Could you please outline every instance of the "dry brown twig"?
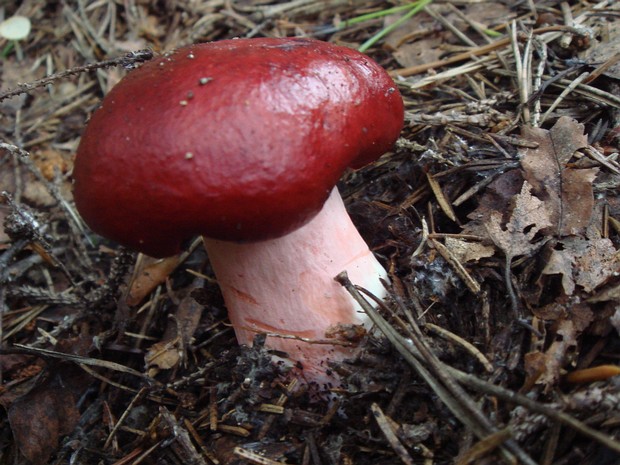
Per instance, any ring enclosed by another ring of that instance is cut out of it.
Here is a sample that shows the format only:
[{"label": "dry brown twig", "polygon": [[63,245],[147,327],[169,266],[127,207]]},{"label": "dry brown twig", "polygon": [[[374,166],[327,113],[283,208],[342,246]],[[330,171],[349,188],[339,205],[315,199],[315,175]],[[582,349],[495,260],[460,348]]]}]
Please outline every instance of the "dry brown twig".
[{"label": "dry brown twig", "polygon": [[95,70],[108,68],[117,66],[121,66],[127,69],[131,69],[139,63],[147,61],[151,59],[153,55],[152,50],[138,50],[140,51],[131,52],[121,57],[85,65],[76,67],[47,76],[45,78],[29,83],[20,84],[18,87],[0,93],[0,101],[16,96],[64,79],[70,76],[77,75]]},{"label": "dry brown twig", "polygon": [[[461,371],[439,362],[441,369],[453,376],[456,381],[478,392],[495,396],[507,402],[511,402],[524,407],[536,413],[544,415],[569,427],[591,439],[599,442],[615,452],[620,454],[620,442],[591,428],[585,424],[560,410],[555,406],[545,405],[520,394],[490,383],[470,374]],[[386,336],[403,357],[417,370],[421,363],[419,359],[421,355],[375,310],[361,294],[361,292],[368,293],[364,289],[359,289],[350,282],[345,273],[341,273],[336,279],[352,296],[362,307],[382,333]],[[407,332],[411,335],[411,330],[404,327]],[[435,389],[434,384],[430,385]],[[528,463],[527,459],[523,463]]]},{"label": "dry brown twig", "polygon": [[[480,410],[473,400],[453,378],[453,373],[445,369],[445,365],[439,361],[425,343],[421,332],[411,315],[408,320],[410,326],[406,326],[400,318],[394,315],[395,320],[399,322],[402,329],[406,330],[410,339],[406,341],[391,328],[360,293],[365,292],[380,307],[387,309],[384,303],[363,289],[359,289],[350,282],[345,271],[334,279],[341,284],[362,307],[374,323],[388,338],[402,355],[407,352],[406,359],[458,419],[464,424],[481,440],[498,431]],[[503,457],[510,463],[516,456],[523,463],[527,465],[536,464],[521,447],[512,440],[507,440],[501,447]],[[410,314],[404,308],[406,316]]]}]

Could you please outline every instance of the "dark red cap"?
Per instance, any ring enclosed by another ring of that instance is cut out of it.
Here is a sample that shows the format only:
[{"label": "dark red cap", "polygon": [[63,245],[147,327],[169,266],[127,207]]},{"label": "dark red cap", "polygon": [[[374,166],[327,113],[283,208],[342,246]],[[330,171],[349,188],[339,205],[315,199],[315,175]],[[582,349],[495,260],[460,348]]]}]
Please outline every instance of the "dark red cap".
[{"label": "dark red cap", "polygon": [[317,213],[347,166],[362,167],[391,148],[403,125],[403,102],[394,82],[380,66],[358,51],[315,40],[266,38],[229,40],[185,47],[147,63],[133,71],[111,90],[87,126],[78,149],[74,169],[76,206],[92,230],[129,247],[157,257],[177,253],[183,241],[200,234],[217,239],[235,241],[255,241],[281,236],[303,225]]}]

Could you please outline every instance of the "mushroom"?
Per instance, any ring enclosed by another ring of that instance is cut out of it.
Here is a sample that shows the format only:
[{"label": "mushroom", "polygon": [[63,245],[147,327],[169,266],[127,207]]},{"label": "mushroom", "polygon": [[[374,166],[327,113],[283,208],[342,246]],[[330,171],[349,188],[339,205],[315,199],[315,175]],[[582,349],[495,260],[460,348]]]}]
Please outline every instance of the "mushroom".
[{"label": "mushroom", "polygon": [[381,296],[384,291],[380,279],[387,275],[353,225],[335,186],[347,167],[358,168],[372,162],[392,147],[403,125],[403,100],[389,75],[367,56],[351,49],[319,41],[299,38],[227,40],[184,47],[134,69],[110,91],[90,121],[79,144],[74,167],[74,198],[78,210],[92,231],[156,258],[177,253],[186,239],[201,234],[239,342],[251,345],[257,333],[267,334],[266,347],[287,353],[307,381],[335,382],[328,363],[350,357],[355,349],[338,339],[338,328],[366,323],[365,316],[350,297],[332,278],[345,269],[353,281]]}]

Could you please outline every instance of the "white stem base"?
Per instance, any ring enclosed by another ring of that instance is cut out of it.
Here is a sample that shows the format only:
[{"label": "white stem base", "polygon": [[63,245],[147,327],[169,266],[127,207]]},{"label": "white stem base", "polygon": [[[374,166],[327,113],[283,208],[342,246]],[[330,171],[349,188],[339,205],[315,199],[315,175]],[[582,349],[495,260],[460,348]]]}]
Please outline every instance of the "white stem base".
[{"label": "white stem base", "polygon": [[[369,290],[380,298],[385,297],[385,290],[379,278],[387,280],[387,273],[376,259],[350,220],[338,191],[334,189],[321,212],[303,227],[281,238],[249,244],[241,244],[204,238],[204,242],[221,289],[239,343],[251,345],[256,333],[267,333],[266,347],[285,352],[293,362],[299,362],[303,368],[301,374],[306,380],[321,383],[335,382],[337,377],[329,374],[328,361],[349,358],[355,354],[355,350],[349,347],[322,343],[318,344],[304,341],[326,341],[326,331],[338,324],[368,325],[367,317],[344,289],[332,279],[341,271],[346,270],[352,282]],[[288,336],[283,338],[274,335]]]}]

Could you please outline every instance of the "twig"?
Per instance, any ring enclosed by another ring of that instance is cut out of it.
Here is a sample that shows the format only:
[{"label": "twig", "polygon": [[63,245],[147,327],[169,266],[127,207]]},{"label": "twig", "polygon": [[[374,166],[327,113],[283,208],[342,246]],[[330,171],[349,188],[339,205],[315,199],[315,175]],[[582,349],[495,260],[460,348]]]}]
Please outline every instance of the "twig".
[{"label": "twig", "polygon": [[380,429],[388,442],[394,451],[405,465],[414,465],[414,461],[406,449],[398,438],[391,424],[391,419],[385,415],[378,404],[374,403],[371,406],[371,410]]},{"label": "twig", "polygon": [[543,115],[541,119],[540,123],[543,124],[549,116],[557,107],[564,99],[566,96],[574,90],[591,75],[589,72],[584,72],[569,84],[561,93]]},{"label": "twig", "polygon": [[[11,144],[0,142],[0,149],[5,150],[17,157],[18,160],[25,165],[38,181],[42,183],[50,194],[56,201],[63,210],[72,221],[68,223],[73,227],[75,226],[79,232],[86,237],[86,231],[82,221],[71,205],[64,198],[55,184],[48,182],[38,168],[33,164],[29,152]],[[87,254],[83,254],[87,260]]]},{"label": "twig", "polygon": [[45,349],[33,347],[21,344],[14,344],[12,349],[0,349],[0,354],[19,353],[52,358],[92,366],[96,366],[132,375],[140,378],[151,384],[160,385],[161,383],[138,371],[115,362],[103,360]]},{"label": "twig", "polygon": [[[297,386],[297,380],[293,379],[286,388],[286,393],[282,393],[274,405],[274,407],[278,407],[282,409],[290,396]],[[257,437],[260,441],[266,436],[273,423],[277,417],[274,413],[276,412],[276,409],[273,409],[273,413],[267,416],[266,420],[260,429]]]},{"label": "twig", "polygon": [[579,433],[587,437],[596,441],[615,452],[620,454],[620,442],[602,433],[591,428],[577,419],[563,412],[556,406],[549,406],[533,400],[528,397],[509,390],[480,379],[475,376],[455,369],[446,365],[446,369],[450,371],[460,383],[470,388],[480,392],[495,396],[504,401],[520,405],[534,412],[542,414],[551,419],[570,427]]},{"label": "twig", "polygon": [[520,314],[519,309],[519,301],[516,295],[512,281],[512,275],[511,271],[512,263],[513,256],[509,254],[505,253],[504,270],[504,279],[507,291],[510,299],[512,312],[515,318],[519,319]]},{"label": "twig", "polygon": [[[563,412],[556,406],[549,406],[533,400],[528,397],[509,390],[480,379],[473,375],[461,371],[440,362],[443,370],[452,376],[461,384],[479,392],[495,396],[506,402],[520,405],[534,412],[542,414],[571,428],[583,435],[598,442],[616,453],[620,453],[620,442],[592,428],[575,418]],[[412,346],[405,341],[403,337],[393,330],[387,321],[362,297],[357,289],[348,281],[346,288],[378,327],[400,353],[414,368],[418,363]],[[344,285],[342,273],[336,280]]]},{"label": "twig", "polygon": [[121,66],[127,69],[135,68],[136,64],[150,60],[154,56],[151,50],[145,49],[140,51],[131,52],[123,56],[112,59],[73,68],[46,76],[45,78],[28,83],[22,84],[13,89],[7,91],[0,94],[0,102],[8,98],[31,91],[37,88],[43,87],[57,80],[90,71],[117,66]]},{"label": "twig", "polygon": [[533,127],[538,127],[540,123],[541,103],[540,98],[532,99],[531,95],[538,92],[542,85],[542,81],[545,68],[547,64],[547,45],[543,42],[539,41],[536,37],[532,37],[539,55],[539,62],[534,76],[533,77],[533,87],[530,93],[529,101],[525,104],[533,103],[534,110],[531,123]]},{"label": "twig", "polygon": [[[384,334],[407,361],[416,371],[431,387],[435,393],[461,422],[465,424],[480,440],[498,431],[484,415],[466,392],[451,379],[452,374],[445,369],[446,365],[439,361],[420,339],[420,329],[414,324],[411,329],[402,324],[413,344],[407,341],[390,327],[389,323],[375,310],[361,294],[359,289],[351,283],[345,271],[335,278],[351,295],[360,305],[372,321]],[[519,458],[524,464],[535,465],[534,461],[513,441],[509,439],[502,450],[505,457],[510,464],[514,459],[513,454]],[[433,374],[423,365],[428,362]],[[384,306],[382,301],[373,297],[380,306]],[[369,295],[366,291],[361,290]]]},{"label": "twig", "polygon": [[234,455],[235,455],[252,463],[258,465],[286,465],[285,462],[276,461],[263,456],[247,449],[237,446],[233,450]]},{"label": "twig", "polygon": [[139,391],[133,398],[121,416],[115,424],[109,434],[103,446],[104,450],[108,448],[116,433],[120,427],[124,422],[128,415],[131,411],[136,403],[143,397],[146,391],[146,387],[142,387]]},{"label": "twig", "polygon": [[431,323],[425,323],[424,327],[434,332],[440,336],[451,341],[455,342],[461,346],[476,358],[483,366],[487,372],[492,373],[494,370],[493,366],[480,350],[479,350],[472,344],[468,341],[457,335],[441,327]]},{"label": "twig", "polygon": [[[460,53],[445,59],[414,66],[394,70],[389,72],[392,76],[397,76],[406,77],[415,75],[432,69],[444,67],[452,64],[471,59],[474,57],[484,55],[507,46],[510,42],[510,38],[503,38],[496,41],[465,52]],[[576,32],[574,28],[570,28],[563,26],[549,26],[532,30],[532,34],[541,34],[555,31]]]},{"label": "twig", "polygon": [[160,413],[162,421],[162,425],[169,431],[171,435],[170,439],[163,442],[162,447],[169,446],[178,458],[180,463],[196,465],[207,465],[206,461],[198,451],[192,442],[190,435],[184,427],[183,423],[178,421],[170,411],[164,407],[160,407]]},{"label": "twig", "polygon": [[[517,87],[519,91],[519,97],[522,114],[522,119],[525,124],[529,124],[530,120],[529,108],[527,104],[528,100],[528,92],[529,88],[527,80],[527,56],[524,51],[523,58],[519,48],[519,43],[517,35],[517,28],[516,23],[514,20],[508,28],[510,35],[512,51],[514,56],[516,76]],[[531,38],[532,34],[530,33],[529,37]]]},{"label": "twig", "polygon": [[471,275],[459,261],[445,245],[431,237],[431,242],[433,246],[439,253],[449,264],[471,292],[476,295],[479,295],[481,291],[481,286]]}]

